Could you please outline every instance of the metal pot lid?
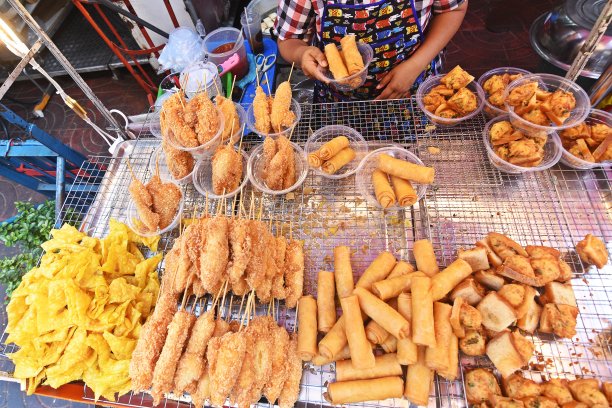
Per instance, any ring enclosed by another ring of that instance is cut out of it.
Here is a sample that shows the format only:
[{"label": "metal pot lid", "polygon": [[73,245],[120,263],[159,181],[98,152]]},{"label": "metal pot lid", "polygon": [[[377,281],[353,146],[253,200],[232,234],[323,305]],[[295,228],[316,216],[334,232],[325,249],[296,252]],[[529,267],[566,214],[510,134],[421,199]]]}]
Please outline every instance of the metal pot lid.
[{"label": "metal pot lid", "polygon": [[[566,0],[564,6],[565,11],[568,17],[579,26],[591,30],[601,13],[608,0]],[[606,31],[606,35],[612,35],[612,25]]]}]

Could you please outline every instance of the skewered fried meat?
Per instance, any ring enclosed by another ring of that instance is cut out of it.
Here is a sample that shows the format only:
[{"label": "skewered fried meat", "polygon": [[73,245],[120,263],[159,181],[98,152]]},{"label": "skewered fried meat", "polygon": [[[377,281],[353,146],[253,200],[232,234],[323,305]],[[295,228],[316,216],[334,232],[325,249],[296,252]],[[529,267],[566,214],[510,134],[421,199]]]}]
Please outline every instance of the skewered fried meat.
[{"label": "skewered fried meat", "polygon": [[197,136],[198,145],[204,144],[212,140],[219,130],[221,125],[219,112],[206,93],[199,93],[190,100],[187,106],[186,111],[197,118],[195,125],[195,132]]},{"label": "skewered fried meat", "polygon": [[198,147],[198,138],[193,128],[195,113],[188,108],[188,104],[182,92],[177,92],[164,101],[160,115],[160,125],[163,137],[171,137],[179,144],[188,148]]},{"label": "skewered fried meat", "polygon": [[224,145],[217,149],[212,158],[212,180],[214,193],[218,195],[234,191],[239,187],[242,179],[243,169],[242,156],[232,146]]},{"label": "skewered fried meat", "polygon": [[168,285],[164,285],[159,298],[156,303],[154,311],[142,328],[139,339],[134,349],[130,363],[129,370],[129,375],[132,381],[132,388],[136,391],[140,391],[148,389],[152,383],[155,364],[165,343],[168,327],[176,312],[178,296],[168,289]]},{"label": "skewered fried meat", "polygon": [[217,106],[223,115],[224,119],[224,127],[222,135],[222,139],[223,141],[227,140],[235,134],[240,127],[240,120],[236,110],[235,104],[230,100],[221,95],[216,95],[215,100]]},{"label": "skewered fried meat", "polygon": [[134,201],[139,218],[146,228],[151,231],[155,231],[158,229],[160,221],[160,216],[152,210],[153,200],[149,192],[143,183],[137,179],[133,179],[129,187],[129,191]]},{"label": "skewered fried meat", "polygon": [[181,191],[174,183],[163,183],[157,174],[150,179],[146,186],[147,190],[151,196],[153,201],[152,208],[155,213],[159,214],[159,228],[162,229],[171,224],[176,215],[182,195]]},{"label": "skewered fried meat", "polygon": [[192,262],[189,256],[189,243],[193,240],[193,236],[199,234],[198,228],[194,223],[185,229],[179,238],[180,240],[180,244],[178,254],[178,269],[177,267],[174,283],[175,292],[180,293],[184,292],[187,287],[190,278]]},{"label": "skewered fried meat", "polygon": [[183,309],[176,313],[168,327],[168,334],[153,373],[153,380],[151,392],[154,400],[154,406],[160,403],[163,393],[168,392],[172,389],[174,376],[180,356],[192,326],[196,318],[193,314],[189,313]]},{"label": "skewered fried meat", "polygon": [[252,254],[246,269],[246,280],[250,288],[257,288],[265,277],[266,272],[265,268],[266,240],[264,238],[269,232],[265,224],[260,221],[253,220],[249,222],[250,227],[249,232],[252,244]]},{"label": "skewered fried meat", "polygon": [[259,132],[265,133],[269,133],[271,125],[270,120],[270,105],[268,101],[268,96],[264,92],[262,86],[257,86],[255,96],[253,102],[253,109],[255,120],[255,126]]},{"label": "skewered fried meat", "polygon": [[289,408],[293,407],[299,396],[300,385],[302,374],[302,362],[297,352],[297,336],[294,334],[291,339],[288,347],[287,360],[287,377],[283,385],[283,387],[279,397],[279,408]]},{"label": "skewered fried meat", "polygon": [[165,159],[167,167],[173,178],[181,180],[180,179],[184,178],[192,172],[194,165],[194,160],[192,155],[188,152],[179,150],[170,145],[164,137],[161,145],[165,155]]},{"label": "skewered fried meat", "polygon": [[280,84],[277,88],[271,108],[270,117],[271,126],[274,132],[279,132],[283,130],[283,127],[286,127],[286,117],[291,112],[290,107],[291,106],[292,92],[290,82],[286,81]]},{"label": "skewered fried meat", "polygon": [[204,371],[197,382],[195,392],[191,393],[192,402],[196,408],[203,407],[205,400],[210,397],[210,380],[208,372],[208,368],[204,367]]},{"label": "skewered fried meat", "polygon": [[270,330],[273,344],[272,351],[272,371],[274,374],[270,378],[263,390],[264,395],[272,405],[279,397],[282,389],[289,373],[286,359],[290,342],[289,336],[286,330],[273,322]]},{"label": "skewered fried meat", "polygon": [[[282,190],[287,183],[289,187],[295,183],[295,156],[293,148],[289,140],[284,136],[280,136],[274,141],[276,144],[276,152],[265,170],[264,179],[269,189],[276,190]],[[289,168],[291,162],[292,164],[292,174],[289,174]]]},{"label": "skewered fried meat", "polygon": [[270,137],[265,137],[263,144],[264,166],[264,172],[268,173],[270,163],[274,157],[277,152],[277,146],[275,140]]},{"label": "skewered fried meat", "polygon": [[237,404],[239,408],[249,408],[251,403],[251,390],[253,385],[256,381],[255,358],[255,351],[256,337],[253,332],[254,331],[246,330],[243,333],[246,343],[246,349],[243,363],[239,374],[230,396],[230,400],[232,404]]},{"label": "skewered fried meat", "polygon": [[[209,361],[209,372],[210,378],[211,400],[212,405],[219,407],[223,406],[233,387],[240,373],[242,366],[246,350],[246,339],[242,332],[236,333],[225,333],[221,338],[215,338],[211,342],[219,343],[207,351],[207,357]],[[215,353],[214,357],[210,353]]]},{"label": "skewered fried meat", "polygon": [[296,183],[296,172],[295,157],[293,149],[289,143],[288,146],[287,156],[288,154],[287,167],[283,183],[283,189],[286,189],[292,186]]},{"label": "skewered fried meat", "polygon": [[255,287],[256,293],[257,296],[262,303],[269,303],[271,298],[272,284],[275,277],[278,271],[275,257],[276,247],[276,239],[269,231],[266,235],[260,238],[261,240],[265,241],[265,245],[269,252],[269,253],[265,258],[265,278],[260,281],[258,286]]},{"label": "skewered fried meat", "polygon": [[273,278],[272,285],[272,297],[276,299],[285,299],[285,290],[284,286],[285,284],[284,274],[285,266],[285,259],[287,247],[287,241],[285,237],[281,236],[276,238],[276,249],[275,254],[276,270],[276,274]]},{"label": "skewered fried meat", "polygon": [[268,316],[257,316],[252,319],[246,331],[252,332],[255,339],[254,352],[255,381],[252,386],[249,396],[251,403],[256,403],[259,399],[263,389],[272,375],[272,346],[269,331],[271,324],[275,324],[273,319]]},{"label": "skewered fried meat", "polygon": [[228,265],[228,271],[230,283],[235,294],[240,296],[245,293],[248,287],[244,278],[245,271],[251,257],[251,253],[252,241],[249,232],[249,221],[242,219],[232,219],[229,226],[230,230],[230,261]]},{"label": "skewered fried meat", "polygon": [[174,284],[178,267],[179,262],[180,244],[183,238],[179,236],[175,241],[174,245],[171,249],[166,255],[164,259],[164,272],[162,278],[161,286],[164,291],[168,291],[172,293],[176,293]]},{"label": "skewered fried meat", "polygon": [[285,280],[286,292],[285,303],[288,308],[294,308],[297,304],[298,299],[302,296],[303,289],[304,269],[304,260],[303,245],[301,241],[291,240],[288,244],[286,253],[285,264]]},{"label": "skewered fried meat", "polygon": [[203,287],[210,293],[217,293],[216,288],[218,288],[223,279],[223,275],[227,267],[229,252],[228,236],[229,230],[227,217],[217,216],[208,220],[206,229],[202,231],[205,235],[205,239],[203,239],[202,251],[200,257],[200,277]]}]

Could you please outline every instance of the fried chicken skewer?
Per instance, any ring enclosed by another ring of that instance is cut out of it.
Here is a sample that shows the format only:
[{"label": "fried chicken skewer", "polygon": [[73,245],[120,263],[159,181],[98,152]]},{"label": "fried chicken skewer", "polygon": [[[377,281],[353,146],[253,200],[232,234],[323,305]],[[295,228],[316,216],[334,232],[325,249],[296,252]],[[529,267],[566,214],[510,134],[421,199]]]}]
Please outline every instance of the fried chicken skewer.
[{"label": "fried chicken skewer", "polygon": [[301,241],[290,239],[287,247],[285,263],[285,276],[286,294],[285,303],[288,308],[296,307],[298,299],[302,296],[303,289],[304,269],[304,260],[303,245]]},{"label": "fried chicken skewer", "polygon": [[290,339],[286,330],[275,323],[273,323],[271,329],[272,345],[272,372],[275,374],[270,377],[268,382],[263,389],[263,393],[270,403],[270,404],[274,404],[279,397],[286,380],[289,373],[286,359],[289,351]]},{"label": "fried chicken skewer", "polygon": [[242,332],[234,333],[228,332],[220,338],[215,338],[211,340],[207,354],[209,365],[211,400],[212,405],[218,407],[222,407],[233,388],[240,373],[244,359],[246,348],[246,339]]},{"label": "fried chicken skewer", "polygon": [[279,408],[292,408],[299,397],[300,384],[302,375],[302,363],[297,351],[297,336],[293,334],[288,348],[287,361],[287,377],[283,385],[283,387],[279,397]]}]

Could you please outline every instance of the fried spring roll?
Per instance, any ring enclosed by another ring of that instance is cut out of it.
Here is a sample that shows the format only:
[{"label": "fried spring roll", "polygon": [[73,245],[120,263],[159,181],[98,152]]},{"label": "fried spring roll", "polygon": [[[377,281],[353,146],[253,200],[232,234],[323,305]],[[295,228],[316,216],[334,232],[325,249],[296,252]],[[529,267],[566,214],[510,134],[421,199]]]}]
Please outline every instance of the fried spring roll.
[{"label": "fried spring roll", "polygon": [[378,168],[385,173],[408,180],[423,184],[433,184],[435,171],[433,167],[429,167],[416,164],[403,160],[395,158],[385,153],[378,155]]},{"label": "fried spring roll", "polygon": [[449,370],[449,345],[453,333],[450,321],[452,306],[439,302],[434,302],[434,324],[436,339],[436,346],[428,347],[426,351],[426,363],[429,368],[433,370],[440,371]]},{"label": "fried spring roll", "polygon": [[339,298],[343,298],[352,294],[354,286],[354,282],[353,277],[350,259],[350,248],[346,246],[339,246],[334,248],[334,272],[336,288]]},{"label": "fried spring roll", "polygon": [[386,353],[396,353],[397,351],[398,339],[391,335],[389,335],[385,341],[381,344],[380,345],[385,352]]},{"label": "fried spring roll", "polygon": [[382,280],[373,284],[372,289],[372,293],[379,297],[380,299],[385,300],[397,297],[403,292],[410,290],[412,279],[415,276],[427,276],[421,272],[414,272],[409,274],[400,276],[394,278]]},{"label": "fried spring roll", "polygon": [[315,168],[319,168],[322,164],[322,160],[320,156],[320,150],[318,150],[308,154],[308,162],[311,167]]},{"label": "fried spring roll", "polygon": [[415,268],[409,263],[404,261],[398,261],[397,263],[391,272],[387,277],[387,279],[389,279],[415,272]]},{"label": "fried spring roll", "polygon": [[404,395],[409,401],[416,405],[423,406],[428,406],[430,389],[433,381],[434,372],[425,365],[425,352],[426,347],[422,346],[418,346],[418,360],[416,364],[408,365]]},{"label": "fried spring roll", "polygon": [[320,270],[318,274],[317,283],[317,320],[319,332],[328,333],[336,322],[335,287],[335,280],[333,272],[325,271]]},{"label": "fried spring roll", "polygon": [[383,251],[371,263],[358,280],[355,286],[364,288],[370,291],[374,282],[383,281],[387,276],[392,270],[395,265],[396,261],[395,257],[389,251]]},{"label": "fried spring roll", "polygon": [[395,176],[391,176],[390,178],[397,200],[398,204],[402,207],[406,207],[411,206],[415,204],[417,200],[417,193],[410,182],[410,181]]},{"label": "fried spring roll", "polygon": [[346,360],[350,359],[350,350],[347,343],[343,349],[332,358],[328,359],[320,354],[317,354],[311,361],[313,365],[320,366],[325,365],[335,361],[339,361]]},{"label": "fried spring roll", "polygon": [[438,273],[439,271],[432,243],[426,239],[414,241],[413,247],[413,251],[417,266],[417,270],[422,272],[431,277]]},{"label": "fried spring roll", "polygon": [[415,344],[432,347],[436,347],[436,340],[434,328],[433,295],[431,285],[431,279],[428,277],[413,277],[411,291],[412,295],[412,340]]},{"label": "fried spring roll", "polygon": [[315,299],[311,296],[302,296],[298,302],[298,354],[303,361],[310,361],[317,353],[317,304]]},{"label": "fried spring roll", "polygon": [[372,183],[374,188],[375,196],[377,200],[383,208],[388,208],[395,204],[396,200],[395,194],[390,184],[386,173],[378,169],[375,169],[372,174]]},{"label": "fried spring roll", "polygon": [[389,336],[389,333],[376,322],[372,319],[366,326],[365,330],[366,332],[366,336],[371,343],[375,344],[380,344],[384,343]]},{"label": "fried spring roll", "polygon": [[402,378],[398,376],[388,377],[365,380],[360,380],[339,382],[329,383],[327,390],[327,395],[326,399],[332,404],[336,405],[367,401],[372,401],[383,400],[391,398],[401,398],[403,389],[403,383]]},{"label": "fried spring roll", "polygon": [[349,75],[352,75],[361,71],[364,67],[364,62],[362,57],[358,49],[355,35],[348,35],[343,37],[340,41],[342,55],[346,65],[347,70]]},{"label": "fried spring roll", "polygon": [[451,333],[451,338],[449,344],[449,365],[447,370],[437,371],[439,375],[448,380],[453,381],[458,377],[458,356],[459,352],[458,345],[458,337],[453,333]]},{"label": "fried spring roll", "polygon": [[456,286],[463,280],[472,274],[473,271],[469,263],[461,259],[457,259],[446,268],[431,279],[432,286],[433,300],[436,301],[443,298]]},{"label": "fried spring roll", "polygon": [[347,345],[347,341],[345,323],[345,316],[341,316],[336,322],[332,328],[319,343],[319,353],[324,357],[331,360]]},{"label": "fried spring roll", "polygon": [[345,316],[345,331],[351,354],[352,361],[355,368],[364,369],[375,367],[375,358],[370,345],[366,337],[358,299],[356,295],[352,295],[341,299],[341,304],[343,312],[343,316]]},{"label": "fried spring roll", "polygon": [[365,313],[379,324],[392,335],[398,339],[402,339],[410,335],[410,323],[405,319],[390,305],[379,299],[370,292],[363,288],[356,288],[353,293],[358,296],[360,306]]},{"label": "fried spring roll", "polygon": [[[405,338],[398,341],[397,350],[397,356],[398,362],[402,365],[408,365],[416,363],[418,358],[417,351],[417,345],[413,342],[411,338]],[[411,323],[412,321],[412,295],[408,293],[401,293],[398,297],[397,301],[398,303],[398,312]]]},{"label": "fried spring roll", "polygon": [[335,80],[339,80],[344,78],[348,76],[348,71],[346,67],[338,49],[335,44],[330,43],[330,44],[325,45],[324,50],[325,56],[329,66],[329,68]]},{"label": "fried spring roll", "polygon": [[323,144],[318,151],[320,159],[324,161],[330,160],[342,151],[347,148],[349,148],[349,139],[345,136],[338,136]]},{"label": "fried spring roll", "polygon": [[402,369],[397,359],[396,354],[392,353],[379,356],[375,358],[376,363],[374,367],[369,369],[356,369],[353,365],[351,360],[336,361],[336,381],[344,381],[359,380],[377,378],[392,376],[402,376]]},{"label": "fried spring roll", "polygon": [[340,170],[343,167],[350,163],[356,157],[356,153],[354,149],[347,147],[322,164],[321,168],[325,173],[330,174],[334,174]]}]

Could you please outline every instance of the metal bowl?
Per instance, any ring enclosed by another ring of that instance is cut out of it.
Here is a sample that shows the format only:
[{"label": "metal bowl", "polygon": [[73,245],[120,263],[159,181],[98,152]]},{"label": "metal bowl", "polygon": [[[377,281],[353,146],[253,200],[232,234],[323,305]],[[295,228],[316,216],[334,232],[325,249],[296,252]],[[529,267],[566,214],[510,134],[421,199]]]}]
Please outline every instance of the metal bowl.
[{"label": "metal bowl", "polygon": [[[566,0],[563,4],[558,6],[551,11],[542,15],[535,20],[530,29],[530,39],[532,47],[546,61],[564,70],[568,70],[583,45],[602,10],[607,0]],[[606,68],[612,55],[612,25],[608,29],[599,42],[593,54],[582,71],[581,75],[590,78],[598,78]]]}]

